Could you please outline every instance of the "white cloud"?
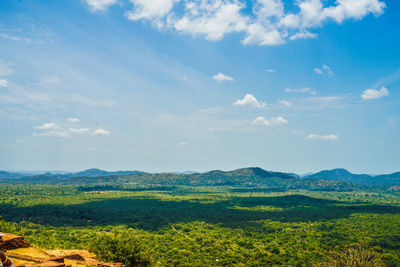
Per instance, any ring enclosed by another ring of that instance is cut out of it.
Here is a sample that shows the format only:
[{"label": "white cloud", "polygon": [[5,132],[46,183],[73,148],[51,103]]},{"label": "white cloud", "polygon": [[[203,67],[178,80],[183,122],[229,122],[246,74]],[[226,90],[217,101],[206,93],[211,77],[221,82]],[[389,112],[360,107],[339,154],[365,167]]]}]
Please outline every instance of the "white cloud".
[{"label": "white cloud", "polygon": [[44,130],[48,130],[52,129],[55,130],[60,128],[59,126],[54,123],[45,123],[39,126],[36,126],[35,129]]},{"label": "white cloud", "polygon": [[134,6],[133,10],[126,13],[127,19],[135,21],[143,19],[150,21],[158,28],[163,28],[164,24],[163,19],[172,9],[175,3],[180,1],[178,0],[129,0]]},{"label": "white cloud", "polygon": [[265,119],[264,117],[260,116],[259,116],[250,123],[253,125],[271,126],[274,126],[283,125],[288,123],[288,121],[282,117],[273,117],[269,119]]},{"label": "white cloud", "polygon": [[10,62],[5,62],[1,60],[0,61],[0,76],[7,76],[14,73],[14,71],[12,67],[12,64],[8,63]]},{"label": "white cloud", "polygon": [[270,73],[276,72],[276,70],[274,69],[268,68],[270,69],[265,70]]},{"label": "white cloud", "polygon": [[233,104],[235,105],[242,106],[249,105],[258,108],[262,108],[266,109],[266,103],[259,101],[254,96],[250,94],[246,94],[243,99],[240,99],[236,100]]},{"label": "white cloud", "polygon": [[294,34],[289,37],[290,40],[305,39],[313,39],[317,38],[318,35],[314,33],[312,33],[306,30],[302,31],[301,31]]},{"label": "white cloud", "polygon": [[184,146],[188,145],[188,143],[184,141],[182,142],[181,143],[180,141],[179,146]]},{"label": "white cloud", "polygon": [[302,130],[293,130],[292,133],[294,135],[300,135],[304,133]]},{"label": "white cloud", "polygon": [[266,28],[260,24],[259,23],[256,23],[249,25],[247,29],[247,37],[241,41],[243,44],[248,45],[257,44],[261,46],[270,46],[277,45],[285,43],[285,42],[281,33],[281,32],[276,29],[272,29]]},{"label": "white cloud", "polygon": [[220,72],[219,73],[213,76],[213,79],[219,82],[228,81],[229,81],[233,82],[234,80],[234,78],[230,76],[223,74]]},{"label": "white cloud", "polygon": [[104,11],[108,9],[108,7],[117,3],[117,0],[85,0],[85,1],[89,7],[92,12],[100,11]]},{"label": "white cloud", "polygon": [[14,35],[10,35],[5,33],[1,33],[0,36],[1,38],[13,41],[22,41],[29,44],[44,44],[44,41],[42,40],[34,40],[30,38],[16,36]]},{"label": "white cloud", "polygon": [[94,131],[93,131],[92,135],[105,136],[106,136],[110,135],[110,132],[104,129],[100,129],[102,128],[98,129]]},{"label": "white cloud", "polygon": [[85,104],[85,105],[96,106],[112,107],[115,106],[116,102],[108,98],[102,98],[98,99],[88,98],[79,94],[74,94],[69,96],[69,100],[73,102],[79,102]]},{"label": "white cloud", "polygon": [[48,137],[57,137],[64,138],[68,138],[71,136],[68,133],[60,131],[55,130],[51,130],[46,132],[40,133],[33,133],[33,136]]},{"label": "white cloud", "polygon": [[[212,1],[186,1],[183,15],[179,18],[171,18],[168,22],[172,28],[182,33],[187,33],[195,36],[202,35],[208,40],[215,41],[222,39],[226,34],[236,32],[245,32],[248,27],[249,18],[242,15],[240,12],[245,6],[245,4],[238,1],[227,0],[229,1],[214,0]],[[179,16],[175,11],[175,17]]]},{"label": "white cloud", "polygon": [[330,67],[329,66],[324,64],[322,67],[326,72],[327,73],[332,76],[334,75],[334,74]]},{"label": "white cloud", "polygon": [[338,4],[336,6],[332,6],[322,9],[322,19],[332,19],[340,23],[347,19],[351,18],[356,19],[360,19],[370,13],[375,14],[373,15],[378,16],[382,14],[384,9],[386,6],[384,2],[377,0],[337,0]]},{"label": "white cloud", "polygon": [[87,128],[69,128],[69,131],[73,133],[81,134],[89,131],[89,129]]},{"label": "white cloud", "polygon": [[5,79],[0,79],[0,88],[4,88],[8,87],[8,81]]},{"label": "white cloud", "polygon": [[318,68],[314,68],[314,72],[318,74],[323,74],[323,71],[322,70]]},{"label": "white cloud", "polygon": [[[254,0],[253,8],[249,11],[246,0],[130,0],[133,6],[126,14],[127,19],[135,21],[141,20],[149,22],[159,30],[173,30],[177,32],[197,36],[204,36],[207,40],[216,41],[231,33],[240,33],[245,37],[240,41],[244,44],[269,45],[278,45],[284,43],[288,40],[295,40],[301,38],[316,38],[316,34],[307,31],[322,26],[324,22],[330,21],[341,23],[347,19],[354,19],[358,20],[370,14],[377,16],[381,15],[386,7],[384,0],[341,0],[333,1],[311,0],[304,0],[292,1],[299,7],[290,10],[283,4],[287,1],[277,0]],[[116,4],[118,0],[85,0],[92,11],[106,10],[111,5]],[[298,10],[295,14],[292,10]]]},{"label": "white cloud", "polygon": [[322,135],[310,134],[304,139],[311,140],[319,140],[336,141],[340,140],[338,135],[336,134]]},{"label": "white cloud", "polygon": [[380,90],[370,89],[365,90],[362,95],[361,94],[362,99],[366,100],[382,98],[382,97],[390,95],[389,94],[389,92],[387,88],[383,86]]},{"label": "white cloud", "polygon": [[68,118],[67,121],[73,123],[78,123],[81,121],[77,118]]},{"label": "white cloud", "polygon": [[343,99],[343,97],[339,96],[325,96],[321,97],[311,97],[308,99],[310,102],[314,102],[325,103],[333,102]]},{"label": "white cloud", "polygon": [[60,78],[56,76],[45,76],[41,78],[41,84],[43,85],[50,86],[54,86],[59,84],[60,82]]},{"label": "white cloud", "polygon": [[278,100],[278,103],[287,107],[291,106],[293,104],[291,102],[284,100]]},{"label": "white cloud", "polygon": [[307,93],[313,95],[317,95],[317,92],[315,90],[308,87],[304,88],[296,89],[287,88],[286,87],[285,92],[292,93]]},{"label": "white cloud", "polygon": [[325,74],[327,74],[331,76],[334,76],[334,72],[332,71],[331,67],[328,67],[330,66],[324,64],[321,68],[314,68],[314,72],[320,75]]}]

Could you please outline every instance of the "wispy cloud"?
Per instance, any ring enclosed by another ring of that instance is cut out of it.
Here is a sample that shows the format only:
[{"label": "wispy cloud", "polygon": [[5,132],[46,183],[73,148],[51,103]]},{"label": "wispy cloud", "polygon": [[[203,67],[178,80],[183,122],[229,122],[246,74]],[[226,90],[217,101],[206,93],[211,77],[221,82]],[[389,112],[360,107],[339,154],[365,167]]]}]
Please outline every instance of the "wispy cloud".
[{"label": "wispy cloud", "polygon": [[339,141],[340,139],[338,135],[337,134],[321,135],[314,134],[310,134],[304,139],[310,140],[314,140],[331,141]]},{"label": "wispy cloud", "polygon": [[372,87],[373,88],[378,88],[383,86],[387,86],[396,81],[400,79],[400,69],[399,69],[395,71],[395,72],[391,74],[381,78],[377,81],[376,81]]},{"label": "wispy cloud", "polygon": [[314,68],[314,72],[318,74],[323,74],[323,71],[319,68]]},{"label": "wispy cloud", "polygon": [[321,75],[323,74],[327,74],[331,76],[334,76],[334,73],[331,68],[332,67],[328,67],[330,66],[324,64],[321,68],[314,68],[314,72]]},{"label": "wispy cloud", "polygon": [[270,68],[266,70],[267,72],[271,73],[276,72],[276,69],[274,69]]},{"label": "wispy cloud", "polygon": [[389,95],[389,92],[387,88],[383,86],[380,90],[370,89],[366,89],[361,96],[364,100],[378,99]]},{"label": "wispy cloud", "polygon": [[1,33],[0,36],[2,38],[7,40],[16,41],[20,41],[24,42],[28,44],[43,44],[46,43],[42,40],[36,40],[29,38],[25,37],[21,37],[13,35],[10,35],[5,33]]},{"label": "wispy cloud", "polygon": [[71,136],[67,133],[62,131],[50,130],[50,131],[38,133],[35,132],[34,131],[33,136],[44,137],[57,137],[64,138],[68,138]]},{"label": "wispy cloud", "polygon": [[5,62],[1,60],[0,61],[0,76],[7,76],[14,73],[14,69],[12,68],[12,64],[8,63],[10,62]]},{"label": "wispy cloud", "polygon": [[286,100],[278,100],[278,103],[284,106],[288,107],[292,105],[292,103]]},{"label": "wispy cloud", "polygon": [[304,133],[304,131],[300,130],[293,130],[292,133],[294,135],[300,135]]},{"label": "wispy cloud", "polygon": [[73,133],[81,134],[89,131],[89,128],[69,128],[68,130]]},{"label": "wispy cloud", "polygon": [[67,122],[75,123],[79,123],[81,121],[77,118],[69,118],[68,117]]},{"label": "wispy cloud", "polygon": [[59,85],[60,83],[61,82],[59,77],[55,76],[43,76],[40,80],[41,85],[50,86]]},{"label": "wispy cloud", "polygon": [[85,0],[85,1],[89,7],[91,11],[95,12],[98,11],[104,11],[108,9],[108,7],[117,3],[117,0]]},{"label": "wispy cloud", "polygon": [[317,95],[317,92],[315,90],[308,87],[304,87],[306,88],[295,89],[287,88],[286,87],[285,92],[292,93],[307,93],[313,95]]},{"label": "wispy cloud", "polygon": [[214,75],[213,74],[213,79],[219,82],[228,81],[233,82],[234,80],[234,78],[230,76],[224,74],[220,72],[218,74]]}]

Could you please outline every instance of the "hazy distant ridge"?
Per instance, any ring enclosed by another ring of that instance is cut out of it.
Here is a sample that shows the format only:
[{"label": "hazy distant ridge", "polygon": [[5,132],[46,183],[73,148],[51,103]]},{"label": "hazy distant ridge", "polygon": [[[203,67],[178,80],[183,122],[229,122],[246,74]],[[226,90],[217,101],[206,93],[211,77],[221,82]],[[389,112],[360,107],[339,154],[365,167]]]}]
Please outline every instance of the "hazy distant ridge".
[{"label": "hazy distant ridge", "polygon": [[373,185],[396,185],[400,184],[400,172],[397,172],[390,174],[379,175],[373,176],[366,174],[354,174],[345,169],[339,168],[337,169],[325,170],[303,177],[303,179],[313,179],[332,180],[343,181],[360,184]]},{"label": "hazy distant ridge", "polygon": [[114,171],[110,172],[95,168],[73,173],[53,173],[47,172],[40,175],[36,175],[28,176],[16,173],[0,171],[0,181],[5,182],[32,183],[108,183],[113,181],[124,182],[134,182],[140,184],[173,185],[214,186],[243,186],[247,187],[268,186],[286,186],[303,183],[303,184],[316,183],[316,180],[321,181],[332,181],[328,184],[333,184],[334,181],[341,182],[364,185],[400,185],[400,172],[388,174],[373,176],[366,174],[354,174],[345,169],[340,169],[325,170],[309,175],[305,176],[301,179],[295,173],[290,173],[267,171],[258,167],[250,167],[229,171],[213,170],[208,172],[200,173],[187,172],[179,173],[171,173],[171,172],[152,174],[139,171]]}]

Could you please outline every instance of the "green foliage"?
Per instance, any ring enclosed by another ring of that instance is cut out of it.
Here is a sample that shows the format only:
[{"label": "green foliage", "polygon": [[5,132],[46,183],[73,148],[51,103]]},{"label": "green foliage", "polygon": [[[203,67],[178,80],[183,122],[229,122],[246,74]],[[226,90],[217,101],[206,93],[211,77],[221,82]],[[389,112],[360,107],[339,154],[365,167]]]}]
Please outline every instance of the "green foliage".
[{"label": "green foliage", "polygon": [[95,254],[99,258],[106,261],[121,262],[126,266],[149,266],[150,264],[149,256],[145,255],[146,250],[145,250],[142,242],[136,238],[134,234],[129,235],[125,233],[115,233],[111,234],[102,234],[97,236],[90,241],[88,245],[89,250]]},{"label": "green foliage", "polygon": [[349,251],[356,244],[370,244],[362,248],[375,257],[377,263],[392,266],[400,266],[400,198],[398,194],[377,190],[341,192],[291,189],[279,190],[266,190],[244,187],[186,187],[134,186],[129,184],[89,185],[19,185],[5,184],[0,187],[0,213],[3,219],[0,223],[0,231],[24,235],[31,243],[47,249],[78,249],[89,248],[104,260],[122,261],[126,264],[150,264],[164,266],[309,266],[327,263],[332,259],[341,260],[337,255],[360,255]]},{"label": "green foliage", "polygon": [[372,249],[365,246],[365,245],[358,244],[353,246],[347,247],[347,248],[337,252],[331,252],[327,257],[327,261],[321,264],[320,266],[329,267],[381,267],[386,265],[382,261],[382,256]]}]

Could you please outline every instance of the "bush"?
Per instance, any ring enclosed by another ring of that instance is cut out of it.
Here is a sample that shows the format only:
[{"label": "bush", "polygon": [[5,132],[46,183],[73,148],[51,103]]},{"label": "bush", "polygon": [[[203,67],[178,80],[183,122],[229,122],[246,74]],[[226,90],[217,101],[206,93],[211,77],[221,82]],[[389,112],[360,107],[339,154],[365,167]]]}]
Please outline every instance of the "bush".
[{"label": "bush", "polygon": [[93,252],[98,258],[105,261],[118,262],[122,262],[126,266],[150,266],[150,260],[146,253],[146,249],[136,237],[132,235],[114,233],[112,234],[103,234],[99,235],[95,238],[89,243],[89,251]]},{"label": "bush", "polygon": [[337,252],[333,252],[328,255],[325,262],[319,266],[334,267],[381,267],[385,266],[382,261],[382,256],[372,249],[368,248],[364,245],[356,244],[358,245],[351,246],[341,251]]}]

